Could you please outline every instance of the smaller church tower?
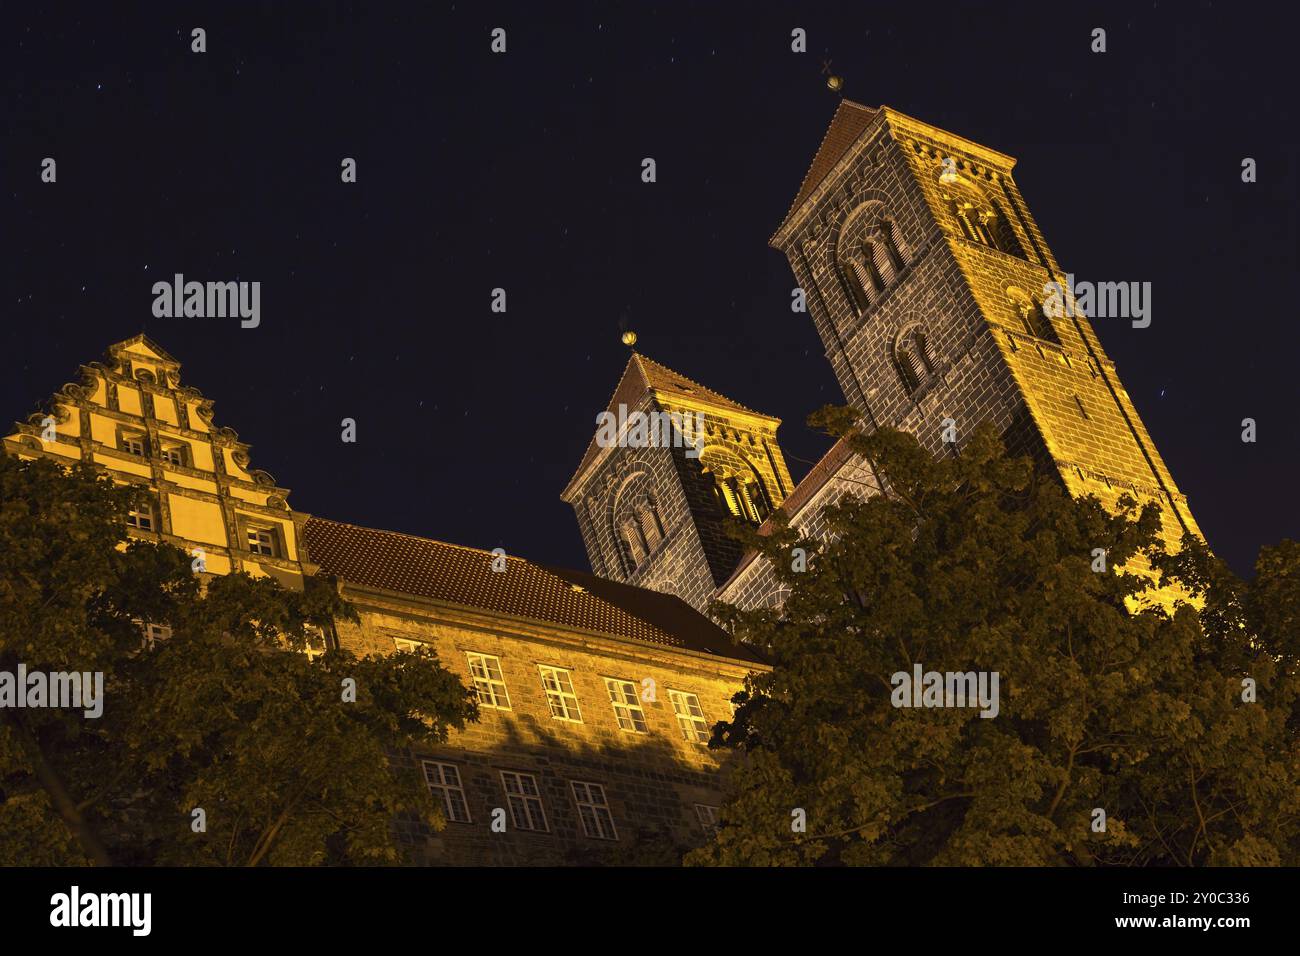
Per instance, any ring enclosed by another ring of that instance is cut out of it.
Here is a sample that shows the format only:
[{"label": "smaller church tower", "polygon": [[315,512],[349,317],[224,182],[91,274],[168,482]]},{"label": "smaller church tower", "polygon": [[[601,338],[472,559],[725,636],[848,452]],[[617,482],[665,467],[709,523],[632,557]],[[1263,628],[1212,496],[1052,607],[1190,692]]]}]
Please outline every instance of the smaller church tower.
[{"label": "smaller church tower", "polygon": [[605,578],[676,595],[701,611],[738,565],[742,548],[724,532],[728,521],[741,520],[757,526],[780,505],[793,487],[775,435],[780,420],[751,410],[634,351],[606,411],[597,417],[597,430],[573,478],[561,495],[574,508],[593,572]]}]

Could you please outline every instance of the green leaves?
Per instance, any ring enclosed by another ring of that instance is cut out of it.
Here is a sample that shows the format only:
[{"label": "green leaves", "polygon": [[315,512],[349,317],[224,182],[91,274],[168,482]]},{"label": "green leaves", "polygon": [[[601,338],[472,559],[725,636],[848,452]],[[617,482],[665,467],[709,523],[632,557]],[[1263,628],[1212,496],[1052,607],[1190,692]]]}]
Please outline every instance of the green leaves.
[{"label": "green leaves", "polygon": [[[52,464],[0,457],[0,666],[10,670],[21,660],[31,669],[104,671],[107,700],[100,720],[54,709],[0,711],[0,833],[0,864],[57,864],[296,865],[403,862],[392,827],[398,817],[437,828],[441,819],[407,755],[410,749],[446,740],[447,731],[477,717],[471,693],[428,652],[359,659],[338,650],[309,661],[306,626],[357,619],[331,582],[309,580],[303,592],[288,591],[269,579],[237,575],[209,578],[205,588],[192,572],[190,556],[174,548],[126,540],[124,520],[131,493],[87,471],[64,472]],[[172,637],[141,652],[141,620],[170,625]],[[343,701],[344,678],[357,682],[356,702]],[[192,811],[202,808],[205,826],[195,832]]]},{"label": "green leaves", "polygon": [[[871,463],[885,492],[865,500],[849,498],[825,513],[834,536],[829,543],[805,541],[788,528],[759,541],[790,594],[782,614],[724,609],[722,616],[740,637],[768,648],[775,670],[753,678],[732,722],[716,728],[713,745],[740,751],[717,839],[688,858],[696,864],[1193,865],[1300,861],[1300,750],[1297,746],[1297,614],[1300,610],[1300,550],[1293,541],[1262,551],[1257,580],[1243,583],[1195,541],[1173,558],[1160,548],[1156,507],[1125,500],[1114,514],[1094,499],[1073,500],[1056,480],[1034,470],[1027,459],[1006,458],[991,428],[973,432],[957,457],[933,459],[909,436],[884,429],[866,437],[852,430],[856,412],[825,410],[814,417]],[[959,707],[895,708],[889,699],[890,675],[920,665],[938,671],[999,673],[1002,706],[993,720]],[[1156,606],[1147,567],[1159,569],[1197,605]],[[787,554],[795,544],[808,549],[807,571],[793,572]],[[807,833],[790,828],[794,807],[807,811]],[[1242,679],[1258,682],[1258,700],[1242,701]],[[1094,549],[1106,550],[1106,571],[1094,571]],[[1104,809],[1105,831],[1093,828]]]}]

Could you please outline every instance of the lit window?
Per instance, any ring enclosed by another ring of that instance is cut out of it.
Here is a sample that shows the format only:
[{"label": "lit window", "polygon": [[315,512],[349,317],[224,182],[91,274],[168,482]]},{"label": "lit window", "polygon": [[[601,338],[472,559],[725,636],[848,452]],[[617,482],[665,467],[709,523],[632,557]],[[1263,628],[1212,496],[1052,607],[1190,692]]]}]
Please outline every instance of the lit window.
[{"label": "lit window", "polygon": [[454,764],[424,760],[422,765],[426,783],[432,795],[441,801],[447,821],[459,823],[470,823],[471,819],[458,769]]},{"label": "lit window", "polygon": [[146,436],[138,433],[124,432],[120,434],[120,448],[129,454],[142,457],[145,455],[146,443]]},{"label": "lit window", "polygon": [[578,722],[582,720],[577,698],[573,688],[569,671],[546,665],[538,665],[552,716],[557,719]]},{"label": "lit window", "polygon": [[309,660],[313,660],[324,655],[328,649],[324,631],[321,627],[314,625],[305,625],[305,630],[307,639],[304,651]]},{"label": "lit window", "polygon": [[700,804],[695,804],[694,807],[698,820],[705,832],[711,835],[716,833],[719,825],[718,814],[719,808],[715,806]]},{"label": "lit window", "polygon": [[669,696],[684,739],[699,743],[708,743],[710,736],[709,728],[702,711],[697,695],[669,689]]},{"label": "lit window", "polygon": [[647,732],[647,724],[635,686],[631,682],[609,678],[605,678],[605,683],[620,729],[643,734]]},{"label": "lit window", "polygon": [[152,650],[158,642],[169,640],[172,636],[172,629],[166,625],[151,623],[141,623],[143,638],[141,647]]},{"label": "lit window", "polygon": [[142,531],[155,531],[155,525],[153,511],[151,506],[146,505],[142,507],[133,507],[128,511],[127,521],[128,525]]},{"label": "lit window", "polygon": [[274,530],[270,528],[249,526],[247,530],[247,538],[248,550],[253,553],[272,557],[276,556],[276,538]]},{"label": "lit window", "polygon": [[514,826],[519,830],[547,832],[548,827],[536,779],[533,775],[513,772],[502,771],[501,775]]},{"label": "lit window", "polygon": [[509,710],[511,706],[498,657],[475,653],[467,653],[469,666],[480,706]]},{"label": "lit window", "polygon": [[584,833],[588,838],[611,840],[618,839],[608,802],[602,784],[571,781],[571,785]]},{"label": "lit window", "polygon": [[161,449],[160,454],[162,459],[174,466],[181,467],[185,466],[187,462],[186,457],[186,446],[178,444],[164,444]]},{"label": "lit window", "polygon": [[393,639],[396,650],[400,652],[411,652],[415,651],[424,645],[420,642],[408,639],[394,637]]}]

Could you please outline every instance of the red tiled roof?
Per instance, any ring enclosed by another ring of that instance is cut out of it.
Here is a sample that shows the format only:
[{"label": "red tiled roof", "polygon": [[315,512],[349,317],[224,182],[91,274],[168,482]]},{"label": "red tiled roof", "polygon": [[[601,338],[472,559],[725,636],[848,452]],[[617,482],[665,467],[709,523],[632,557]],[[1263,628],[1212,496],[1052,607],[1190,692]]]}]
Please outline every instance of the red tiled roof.
[{"label": "red tiled roof", "polygon": [[569,579],[520,557],[508,556],[505,572],[492,572],[493,553],[395,532],[361,527],[312,516],[305,524],[304,541],[311,561],[320,565],[321,571],[355,584],[434,599],[452,604],[669,647],[706,652],[739,660],[757,659],[734,643],[728,634],[676,598],[621,585],[606,589],[607,581],[591,587],[574,571]]},{"label": "red tiled roof", "polygon": [[816,153],[793,203],[782,221],[782,227],[808,197],[821,183],[877,116],[880,111],[846,99],[840,104]]},{"label": "red tiled roof", "polygon": [[[626,405],[629,410],[634,409],[647,391],[663,394],[713,406],[722,410],[754,415],[760,414],[634,351],[606,409],[616,413],[619,405]],[[584,455],[565,491],[566,493],[597,456],[600,450],[594,434]]]}]

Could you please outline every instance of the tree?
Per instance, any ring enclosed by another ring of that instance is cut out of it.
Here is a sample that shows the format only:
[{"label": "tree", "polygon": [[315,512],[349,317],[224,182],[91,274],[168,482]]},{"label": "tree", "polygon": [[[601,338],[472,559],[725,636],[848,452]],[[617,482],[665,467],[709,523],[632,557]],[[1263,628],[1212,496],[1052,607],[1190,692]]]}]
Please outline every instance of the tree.
[{"label": "tree", "polygon": [[[173,546],[126,540],[125,517],[137,493],[88,468],[0,456],[0,671],[103,673],[103,715],[88,718],[81,709],[0,709],[0,862],[7,864],[131,864],[296,865],[400,862],[393,821],[442,827],[441,812],[402,753],[438,742],[478,714],[470,692],[427,651],[358,659],[338,649],[312,660],[304,653],[311,626],[328,628],[335,619],[357,617],[330,582],[310,579],[301,593],[243,573],[202,579],[192,571],[190,557]],[[141,622],[167,624],[174,636],[149,648],[142,647]],[[345,699],[345,681],[355,682],[355,702]]]},{"label": "tree", "polygon": [[[712,746],[737,751],[717,839],[688,856],[688,863],[740,865],[1187,865],[1294,864],[1300,860],[1300,773],[1297,614],[1300,604],[1300,549],[1293,541],[1263,552],[1254,583],[1241,582],[1196,541],[1169,557],[1159,544],[1157,508],[1124,499],[1113,513],[1091,497],[1075,499],[1028,460],[1007,457],[991,427],[976,431],[956,456],[934,460],[909,436],[890,430],[860,435],[853,410],[825,410],[813,419],[846,440],[873,465],[886,491],[868,499],[848,497],[825,512],[832,540],[819,544],[784,526],[749,542],[765,551],[790,596],[781,611],[717,608],[737,636],[769,649],[774,670],[749,679],[733,719],[715,727]],[[928,699],[947,706],[899,706],[916,664],[925,672],[979,673],[999,676],[996,716],[943,690]],[[1182,597],[1153,605],[1154,568]],[[793,571],[790,550],[798,545],[809,554],[806,572]],[[1256,681],[1254,702],[1243,700],[1245,678]]]}]

